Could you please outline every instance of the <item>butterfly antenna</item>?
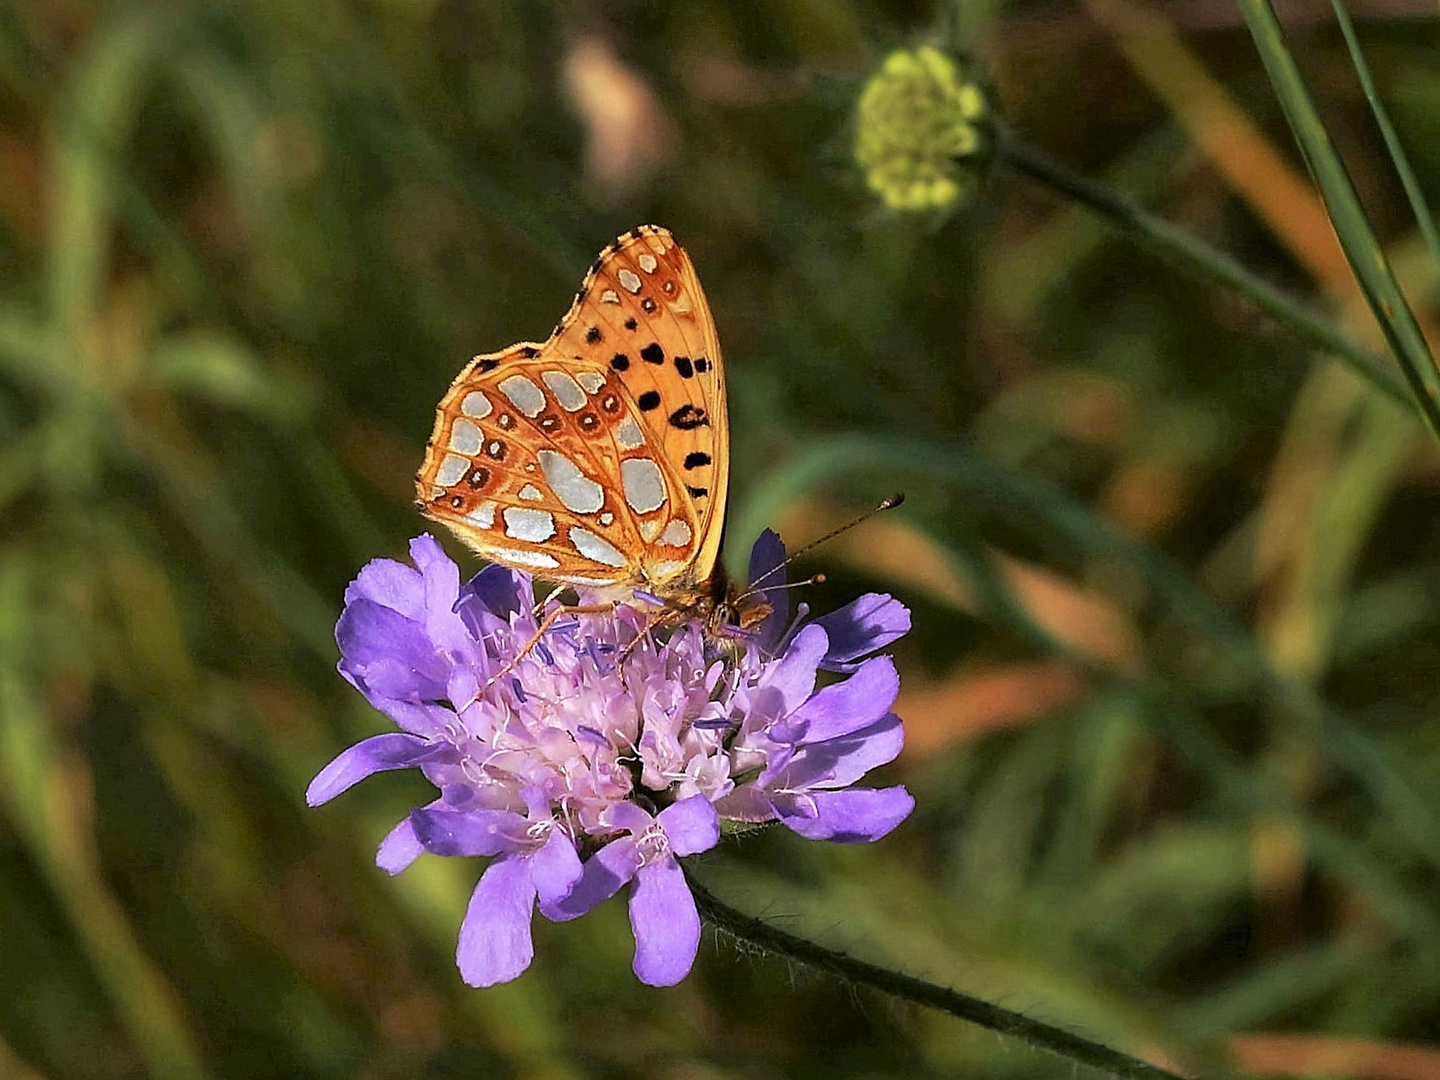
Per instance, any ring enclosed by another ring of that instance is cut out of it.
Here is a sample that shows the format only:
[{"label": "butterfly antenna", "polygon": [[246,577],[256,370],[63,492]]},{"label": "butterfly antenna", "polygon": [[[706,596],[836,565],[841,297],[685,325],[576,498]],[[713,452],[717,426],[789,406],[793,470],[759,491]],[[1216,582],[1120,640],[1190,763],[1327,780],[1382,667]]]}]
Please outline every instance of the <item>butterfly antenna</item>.
[{"label": "butterfly antenna", "polygon": [[759,588],[751,588],[741,595],[747,597],[775,591],[783,591],[823,584],[827,579],[825,573],[818,573],[808,578],[803,580]]},{"label": "butterfly antenna", "polygon": [[[904,500],[904,492],[897,492],[858,516],[789,554],[784,561],[759,576],[742,595],[742,598],[764,592],[769,590],[754,588],[767,578],[781,571],[791,563],[800,557],[846,532],[874,516],[880,513],[900,506]],[[803,582],[797,582],[796,585],[817,584],[824,580],[823,575],[818,575],[814,578]]]}]

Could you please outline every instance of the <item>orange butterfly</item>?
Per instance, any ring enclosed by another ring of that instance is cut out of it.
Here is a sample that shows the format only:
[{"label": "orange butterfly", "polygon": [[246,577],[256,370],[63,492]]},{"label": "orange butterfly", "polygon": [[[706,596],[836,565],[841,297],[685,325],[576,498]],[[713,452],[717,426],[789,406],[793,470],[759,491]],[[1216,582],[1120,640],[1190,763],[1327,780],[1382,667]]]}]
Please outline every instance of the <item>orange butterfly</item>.
[{"label": "orange butterfly", "polygon": [[740,593],[728,583],[719,560],[728,484],[728,430],[723,369],[716,329],[692,262],[666,229],[645,224],[606,247],[589,271],[569,311],[544,344],[524,342],[472,359],[442,399],[416,484],[420,508],[485,558],[556,582],[593,589],[609,602],[622,602],[641,590],[663,601],[669,622],[699,616],[714,635],[728,625],[752,626],[771,609],[759,596]]}]

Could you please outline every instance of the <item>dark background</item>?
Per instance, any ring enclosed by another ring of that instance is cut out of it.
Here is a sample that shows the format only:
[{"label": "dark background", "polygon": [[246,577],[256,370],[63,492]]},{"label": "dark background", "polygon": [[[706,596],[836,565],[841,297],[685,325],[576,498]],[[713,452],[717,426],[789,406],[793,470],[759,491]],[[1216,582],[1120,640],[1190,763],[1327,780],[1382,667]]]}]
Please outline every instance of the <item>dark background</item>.
[{"label": "dark background", "polygon": [[[874,847],[821,846],[778,831],[711,853],[696,868],[721,896],[798,933],[1049,1020],[1136,1054],[1178,1062],[1230,1050],[1259,1072],[1413,1078],[1440,1075],[1440,972],[1440,619],[1440,454],[1414,417],[1228,293],[1175,269],[1060,197],[998,165],[961,206],[909,217],[883,210],[851,156],[857,95],[888,52],[944,37],[972,51],[1009,126],[1083,173],[1105,179],[1314,304],[1373,349],[1383,345],[1355,290],[1241,19],[1230,3],[976,2],[953,13],[929,2],[543,3],[448,0],[10,3],[0,13],[0,1075],[20,1077],[1073,1077],[1075,1069],[993,1035],[706,937],[693,975],[670,991],[638,985],[619,901],[572,925],[538,924],[535,966],[503,989],[468,990],[453,967],[454,939],[479,863],[428,857],[394,880],[373,867],[374,844],[426,791],[417,775],[382,776],[315,812],[303,808],[305,783],[339,748],[389,726],[334,674],[333,624],[348,579],[422,530],[411,488],[437,399],[469,356],[549,332],[600,246],[641,221],[671,227],[697,263],[725,344],[733,442],[731,560],[769,523],[797,545],[900,487],[908,502],[804,559],[797,572],[829,575],[808,599],[823,611],[868,588],[893,592],[914,610],[915,631],[897,647],[909,744],[885,778],[909,784],[919,803],[910,822]],[[1434,316],[1438,289],[1326,3],[1281,5],[1297,57],[1423,323]],[[1440,24],[1432,2],[1356,0],[1350,5],[1383,96],[1431,201],[1440,193]]]}]

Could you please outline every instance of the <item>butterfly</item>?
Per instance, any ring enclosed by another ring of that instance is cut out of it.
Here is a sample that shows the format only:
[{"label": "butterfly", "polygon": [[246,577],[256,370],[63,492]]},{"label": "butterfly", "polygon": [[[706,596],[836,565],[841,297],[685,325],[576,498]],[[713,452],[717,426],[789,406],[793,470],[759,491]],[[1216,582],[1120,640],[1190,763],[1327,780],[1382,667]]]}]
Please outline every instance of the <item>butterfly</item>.
[{"label": "butterfly", "polygon": [[763,621],[771,605],[730,585],[719,559],[727,496],[729,436],[723,367],[716,328],[692,261],[666,229],[644,224],[608,245],[591,266],[567,314],[543,343],[523,342],[472,358],[437,406],[434,429],[416,479],[419,508],[486,559],[565,585],[583,587],[613,605],[641,594],[663,605],[662,620],[701,619],[713,637]]}]

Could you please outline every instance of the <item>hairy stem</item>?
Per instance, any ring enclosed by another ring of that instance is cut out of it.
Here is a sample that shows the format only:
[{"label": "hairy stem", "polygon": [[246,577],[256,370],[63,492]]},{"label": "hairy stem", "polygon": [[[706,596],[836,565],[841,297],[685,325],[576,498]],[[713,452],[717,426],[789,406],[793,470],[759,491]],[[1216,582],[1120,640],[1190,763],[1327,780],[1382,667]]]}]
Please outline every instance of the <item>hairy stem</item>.
[{"label": "hairy stem", "polygon": [[971,996],[875,965],[824,947],[729,907],[700,884],[686,867],[686,876],[702,917],[716,929],[772,953],[908,1001],[940,1010],[953,1016],[1018,1039],[1057,1056],[1125,1080],[1184,1080],[1180,1075],[1040,1021]]},{"label": "hairy stem", "polygon": [[1223,285],[1251,300],[1257,307],[1315,347],[1340,359],[1378,390],[1411,409],[1417,405],[1402,380],[1383,359],[1356,344],[1308,306],[1244,267],[1230,256],[1155,215],[1103,183],[1076,174],[1050,156],[1002,131],[997,143],[998,159],[1018,172],[1045,185],[1102,216],[1123,231],[1200,275]]}]

